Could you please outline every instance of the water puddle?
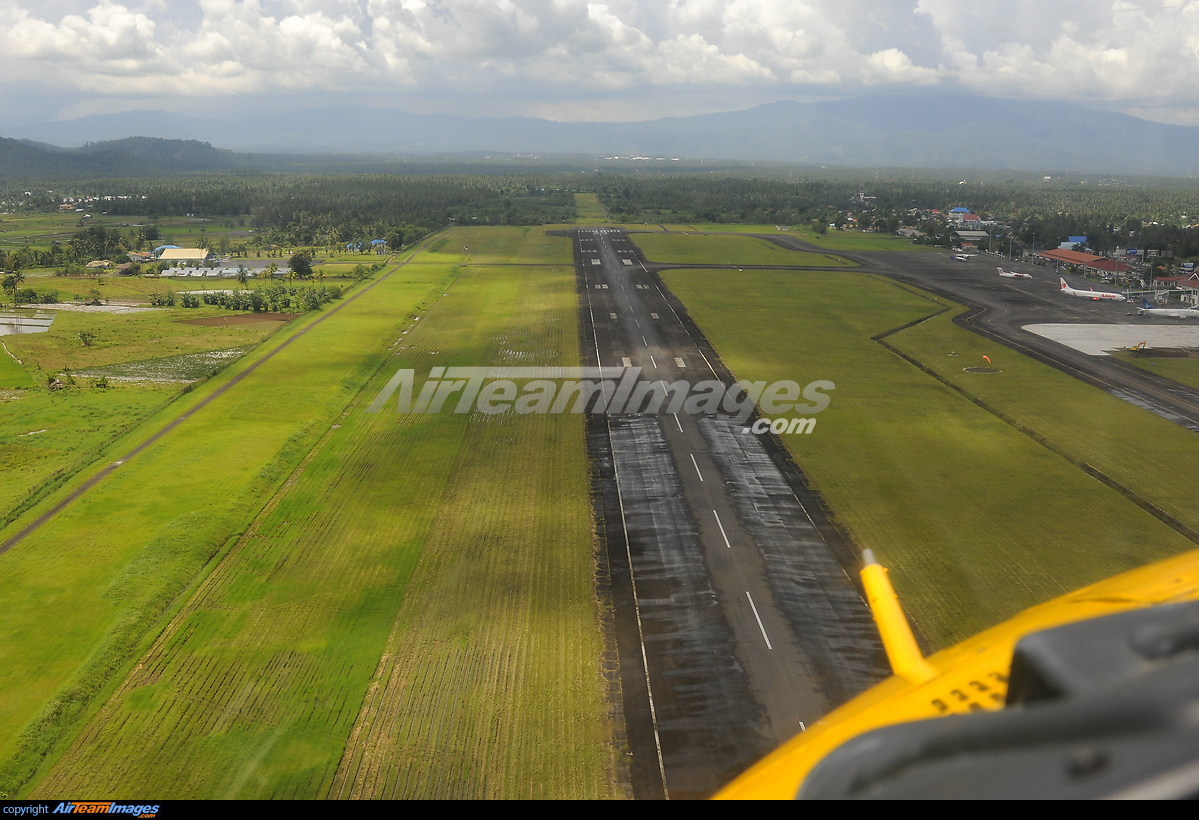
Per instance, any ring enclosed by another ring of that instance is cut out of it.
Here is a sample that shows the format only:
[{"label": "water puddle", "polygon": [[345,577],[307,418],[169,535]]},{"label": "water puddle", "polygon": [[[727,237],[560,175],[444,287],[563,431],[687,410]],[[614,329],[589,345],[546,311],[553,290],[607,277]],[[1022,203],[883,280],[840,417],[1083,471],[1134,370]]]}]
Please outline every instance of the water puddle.
[{"label": "water puddle", "polygon": [[0,336],[47,332],[54,319],[56,314],[52,312],[34,311],[0,311]]}]

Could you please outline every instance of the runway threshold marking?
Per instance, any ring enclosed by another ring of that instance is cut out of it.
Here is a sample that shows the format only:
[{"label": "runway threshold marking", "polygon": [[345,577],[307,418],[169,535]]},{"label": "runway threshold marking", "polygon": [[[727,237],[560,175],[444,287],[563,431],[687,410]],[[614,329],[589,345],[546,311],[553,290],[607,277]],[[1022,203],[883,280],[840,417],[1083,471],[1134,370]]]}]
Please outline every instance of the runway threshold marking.
[{"label": "runway threshold marking", "polygon": [[[690,457],[692,461],[698,476],[702,483],[704,479],[694,455],[690,453]],[[676,423],[677,421],[677,415],[676,417]]]},{"label": "runway threshold marking", "polygon": [[772,651],[772,647],[757,610],[749,591],[747,589],[746,594],[752,610],[768,649]]},{"label": "runway threshold marking", "polygon": [[713,513],[723,538],[726,544],[726,548],[731,549],[731,543],[730,543],[717,511],[713,508]]}]

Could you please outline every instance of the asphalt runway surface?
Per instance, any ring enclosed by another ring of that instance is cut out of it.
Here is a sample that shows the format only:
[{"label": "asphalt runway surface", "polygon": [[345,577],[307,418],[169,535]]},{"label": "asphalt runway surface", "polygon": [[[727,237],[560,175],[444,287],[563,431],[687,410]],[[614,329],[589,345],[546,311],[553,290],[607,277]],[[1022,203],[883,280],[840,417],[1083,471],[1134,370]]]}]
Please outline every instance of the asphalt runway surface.
[{"label": "asphalt runway surface", "polygon": [[[707,797],[772,749],[833,708],[890,673],[870,613],[855,584],[857,556],[828,521],[822,506],[776,439],[744,432],[755,418],[739,424],[726,415],[588,414],[588,444],[601,514],[599,524],[608,554],[634,796],[641,798]],[[580,228],[570,232],[574,241],[583,365],[641,367],[641,380],[733,381],[681,305],[662,285],[621,230]]]}]

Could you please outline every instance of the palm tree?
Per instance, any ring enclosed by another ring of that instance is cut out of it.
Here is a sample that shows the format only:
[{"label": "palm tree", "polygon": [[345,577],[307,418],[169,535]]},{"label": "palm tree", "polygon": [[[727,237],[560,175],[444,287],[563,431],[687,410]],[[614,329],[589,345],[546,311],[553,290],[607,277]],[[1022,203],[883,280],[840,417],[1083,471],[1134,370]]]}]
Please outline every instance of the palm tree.
[{"label": "palm tree", "polygon": [[2,285],[3,289],[9,296],[11,300],[15,303],[16,292],[24,281],[24,275],[18,270],[5,276]]}]

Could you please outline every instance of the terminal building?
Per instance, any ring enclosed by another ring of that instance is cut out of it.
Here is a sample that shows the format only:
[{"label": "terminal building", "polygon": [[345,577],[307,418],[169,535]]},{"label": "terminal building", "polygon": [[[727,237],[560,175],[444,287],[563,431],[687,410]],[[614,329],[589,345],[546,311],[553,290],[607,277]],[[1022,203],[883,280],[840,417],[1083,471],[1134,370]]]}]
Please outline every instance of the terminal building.
[{"label": "terminal building", "polygon": [[1052,262],[1058,265],[1066,265],[1080,268],[1084,274],[1093,274],[1108,278],[1118,276],[1125,279],[1135,269],[1118,260],[1095,255],[1082,252],[1058,248],[1035,253],[1037,258]]}]

